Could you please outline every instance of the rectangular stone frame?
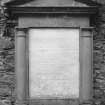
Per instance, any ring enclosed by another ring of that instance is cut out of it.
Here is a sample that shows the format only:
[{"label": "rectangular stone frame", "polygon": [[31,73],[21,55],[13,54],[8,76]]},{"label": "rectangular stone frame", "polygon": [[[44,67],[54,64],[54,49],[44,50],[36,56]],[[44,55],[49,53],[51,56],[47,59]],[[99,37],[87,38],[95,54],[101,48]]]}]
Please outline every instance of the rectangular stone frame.
[{"label": "rectangular stone frame", "polygon": [[[93,86],[92,83],[93,82],[92,77],[93,71],[92,62],[92,47],[93,39],[92,32],[92,28],[88,28],[72,27],[32,27],[35,28],[62,28],[79,29],[80,31],[80,63],[80,71],[81,69],[80,76],[80,96],[78,100],[77,98],[76,104],[79,103],[88,103],[92,102],[93,91],[92,86]],[[28,56],[29,58],[28,46],[28,30],[31,28],[20,28],[22,29],[17,28],[16,39],[16,69],[17,87],[17,95],[18,103],[19,105],[21,104],[23,105],[31,102],[34,101],[30,99],[29,96],[29,66],[28,60],[29,60]],[[65,100],[70,100],[68,99],[64,99],[60,102],[64,103]],[[44,101],[45,105],[46,103],[48,104],[51,100],[48,103],[48,99],[47,101]],[[86,68],[86,70],[84,73],[84,68]],[[39,105],[43,102],[43,101],[39,103]],[[88,76],[86,75],[89,74]],[[90,94],[89,92],[90,90]],[[90,56],[87,56],[88,55]]]}]

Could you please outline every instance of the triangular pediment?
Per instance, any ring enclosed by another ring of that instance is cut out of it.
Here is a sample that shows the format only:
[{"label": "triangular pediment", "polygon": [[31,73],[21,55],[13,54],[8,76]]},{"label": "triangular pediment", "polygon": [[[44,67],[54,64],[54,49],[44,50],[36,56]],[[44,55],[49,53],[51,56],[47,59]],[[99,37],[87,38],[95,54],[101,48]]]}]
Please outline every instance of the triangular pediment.
[{"label": "triangular pediment", "polygon": [[13,2],[8,3],[8,5],[16,6],[21,7],[58,7],[56,6],[61,7],[67,7],[65,6],[69,7],[67,6],[72,7],[85,7],[96,6],[96,4],[92,3],[94,4],[90,3],[92,4],[81,2],[79,1],[81,0],[27,0],[21,1],[23,0],[16,0],[18,1],[14,0]]}]

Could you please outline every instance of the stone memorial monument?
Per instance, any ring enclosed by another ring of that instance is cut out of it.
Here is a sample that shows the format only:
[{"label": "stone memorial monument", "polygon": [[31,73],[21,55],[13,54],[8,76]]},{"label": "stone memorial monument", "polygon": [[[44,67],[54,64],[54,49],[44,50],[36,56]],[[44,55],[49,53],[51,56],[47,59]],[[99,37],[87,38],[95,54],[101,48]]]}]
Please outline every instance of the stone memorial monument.
[{"label": "stone memorial monument", "polygon": [[11,15],[18,23],[16,29],[16,69],[17,91],[17,104],[20,105],[78,105],[84,103],[89,103],[92,99],[92,71],[93,73],[92,64],[92,46],[93,40],[92,33],[94,29],[91,23],[91,19],[96,13],[97,9],[97,5],[93,4],[89,5],[72,0],[28,0],[25,2],[20,1],[18,2],[11,2],[7,4]]}]

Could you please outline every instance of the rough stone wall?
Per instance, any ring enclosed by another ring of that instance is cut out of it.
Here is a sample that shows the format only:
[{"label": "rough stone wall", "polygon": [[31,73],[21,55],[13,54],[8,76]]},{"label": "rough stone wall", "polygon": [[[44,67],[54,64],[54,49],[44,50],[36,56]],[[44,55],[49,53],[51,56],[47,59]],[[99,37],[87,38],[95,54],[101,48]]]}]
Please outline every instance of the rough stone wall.
[{"label": "rough stone wall", "polygon": [[[10,24],[6,25],[6,15],[2,9],[0,5],[0,105],[13,105],[13,104],[15,101],[15,82],[16,84],[15,79],[15,71],[14,66],[15,68],[14,64],[15,66],[14,60],[14,56],[15,52],[14,47],[15,49],[14,42],[14,33],[13,26]],[[6,29],[4,32],[5,27]],[[6,36],[1,36],[4,35]]]},{"label": "rough stone wall", "polygon": [[94,56],[93,62],[94,74],[94,82],[93,80],[94,84],[94,101],[95,105],[105,105],[105,6],[101,6],[103,7],[100,7],[98,14],[97,16],[96,14],[95,20],[96,18],[95,22],[96,22],[95,26],[96,24],[96,31],[94,33],[94,52],[93,56]]},{"label": "rough stone wall", "polygon": [[12,38],[6,37],[0,37],[0,105],[11,105],[12,102],[15,101],[15,90],[14,92],[15,86],[15,79],[14,64],[14,52],[15,54],[14,49],[14,40],[13,42]]}]

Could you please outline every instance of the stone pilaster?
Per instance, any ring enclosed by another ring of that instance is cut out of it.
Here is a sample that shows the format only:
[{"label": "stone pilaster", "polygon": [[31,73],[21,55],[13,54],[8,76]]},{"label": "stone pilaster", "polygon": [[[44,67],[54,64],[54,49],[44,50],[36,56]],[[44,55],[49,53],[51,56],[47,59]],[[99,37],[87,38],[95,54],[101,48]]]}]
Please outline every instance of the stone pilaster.
[{"label": "stone pilaster", "polygon": [[17,88],[16,86],[17,94],[17,103],[16,101],[17,105],[25,105],[25,88],[26,82],[25,78],[26,74],[25,76],[26,72],[26,42],[25,44],[26,41],[25,36],[26,38],[25,31],[24,29],[17,29],[16,38],[16,61],[15,59],[16,63],[16,80],[17,84],[16,82]]}]

